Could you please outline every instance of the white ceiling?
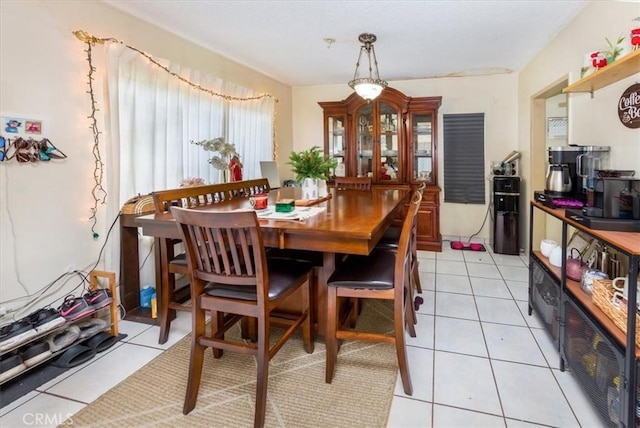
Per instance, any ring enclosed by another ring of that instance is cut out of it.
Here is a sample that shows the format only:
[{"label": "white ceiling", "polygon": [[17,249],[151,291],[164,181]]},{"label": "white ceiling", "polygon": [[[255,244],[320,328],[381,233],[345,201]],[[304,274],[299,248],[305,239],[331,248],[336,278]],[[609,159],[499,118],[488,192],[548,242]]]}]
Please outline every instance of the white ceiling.
[{"label": "white ceiling", "polygon": [[[374,45],[381,78],[390,81],[453,75],[469,75],[507,73],[520,70],[584,7],[588,0],[361,0],[229,0],[225,1],[203,0],[102,0],[109,4],[202,46],[292,86],[332,84],[345,83],[352,79],[360,45],[358,37],[362,32],[374,33],[378,39]],[[336,39],[329,45],[326,38]]]}]

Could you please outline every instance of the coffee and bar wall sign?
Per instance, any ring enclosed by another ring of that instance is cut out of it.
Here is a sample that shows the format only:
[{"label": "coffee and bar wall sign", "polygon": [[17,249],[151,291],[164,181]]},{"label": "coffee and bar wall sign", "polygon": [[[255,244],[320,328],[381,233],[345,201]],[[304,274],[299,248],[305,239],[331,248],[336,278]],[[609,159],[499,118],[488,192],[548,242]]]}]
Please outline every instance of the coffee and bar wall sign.
[{"label": "coffee and bar wall sign", "polygon": [[623,125],[633,129],[640,128],[640,84],[634,84],[625,90],[618,102],[618,116]]}]

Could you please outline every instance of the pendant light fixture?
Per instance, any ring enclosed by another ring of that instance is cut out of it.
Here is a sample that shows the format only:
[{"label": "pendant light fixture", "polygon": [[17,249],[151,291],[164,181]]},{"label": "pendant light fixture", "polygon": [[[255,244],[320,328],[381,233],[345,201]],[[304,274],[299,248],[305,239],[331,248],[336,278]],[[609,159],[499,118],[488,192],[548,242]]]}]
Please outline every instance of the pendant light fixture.
[{"label": "pendant light fixture", "polygon": [[[388,84],[385,80],[380,79],[377,60],[373,44],[377,39],[374,34],[364,33],[359,36],[359,41],[364,44],[361,47],[353,79],[347,84],[360,96],[365,100],[370,101],[376,98]],[[360,63],[364,55],[368,62],[368,77],[364,76],[360,77]]]}]

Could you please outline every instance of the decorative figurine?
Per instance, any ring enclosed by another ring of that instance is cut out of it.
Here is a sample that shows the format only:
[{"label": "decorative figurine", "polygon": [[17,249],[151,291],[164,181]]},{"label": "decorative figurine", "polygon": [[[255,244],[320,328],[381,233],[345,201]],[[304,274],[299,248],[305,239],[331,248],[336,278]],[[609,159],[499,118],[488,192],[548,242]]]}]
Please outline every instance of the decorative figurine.
[{"label": "decorative figurine", "polygon": [[230,171],[230,182],[242,181],[242,168],[243,166],[239,159],[238,155],[233,155],[229,163],[228,167]]}]

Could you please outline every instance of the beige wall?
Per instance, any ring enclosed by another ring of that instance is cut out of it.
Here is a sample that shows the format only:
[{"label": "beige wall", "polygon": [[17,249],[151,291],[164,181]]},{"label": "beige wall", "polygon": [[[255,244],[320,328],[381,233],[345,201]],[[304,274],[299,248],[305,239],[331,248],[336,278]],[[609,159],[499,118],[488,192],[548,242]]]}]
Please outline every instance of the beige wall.
[{"label": "beige wall", "polygon": [[[442,125],[442,114],[469,113],[485,112],[485,176],[489,179],[489,168],[491,160],[501,160],[511,151],[517,149],[517,76],[513,74],[502,75],[450,78],[426,79],[388,82],[390,86],[411,97],[430,96],[442,96],[442,104],[439,110],[439,124]],[[352,94],[345,81],[344,85],[297,87],[293,89],[293,144],[295,151],[314,145],[323,146],[322,111],[317,101],[326,101],[341,100]],[[480,230],[490,202],[490,182],[486,181],[486,205],[474,205],[442,203],[440,219],[442,235],[466,238]],[[443,158],[444,152],[442,144],[443,133],[440,127],[438,139],[439,184],[443,188]],[[489,217],[477,237],[482,238],[489,238]]]},{"label": "beige wall", "polygon": [[[533,96],[557,81],[567,77],[570,83],[580,79],[580,69],[583,64],[584,54],[603,48],[605,44],[605,37],[615,39],[622,34],[629,40],[628,34],[632,26],[632,18],[640,15],[640,4],[636,2],[606,1],[593,1],[552,40],[519,74],[518,87],[518,146],[523,155],[525,190],[527,196],[522,207],[526,216],[525,224],[528,224],[528,202],[533,196],[534,189],[526,185],[535,178],[539,179],[545,173],[543,168],[532,171],[528,167],[531,157],[531,100]],[[626,128],[619,120],[617,114],[617,103],[620,96],[626,88],[638,81],[640,73],[595,92],[592,98],[588,93],[568,94],[569,144],[611,146],[610,167],[620,169],[633,169],[640,173],[640,130]],[[553,228],[552,235],[557,235],[557,228]],[[534,242],[534,249],[538,248],[539,242]],[[534,226],[539,227],[538,222],[534,222]]]},{"label": "beige wall", "polygon": [[[94,265],[114,218],[107,218],[103,204],[98,208],[97,240],[92,239],[89,217],[93,201],[91,195],[94,159],[92,153],[93,139],[88,120],[90,101],[87,94],[87,64],[84,44],[73,36],[72,31],[81,29],[100,37],[113,37],[151,54],[278,97],[277,120],[278,144],[283,154],[291,151],[291,88],[250,69],[237,64],[97,1],[13,1],[1,0],[0,8],[0,114],[44,120],[45,135],[68,156],[67,160],[22,165],[14,161],[0,163],[0,302],[35,293],[66,271],[69,265],[87,269]],[[102,105],[104,63],[100,45],[93,49],[96,71],[94,84],[99,109]],[[58,290],[58,282],[53,290],[54,297],[45,298],[36,308],[52,302],[54,298],[71,292],[80,281],[75,276]],[[108,142],[108,134],[101,136],[102,154]],[[99,128],[105,130],[102,112],[98,112]],[[105,267],[110,270],[118,271],[116,260]],[[118,224],[109,240],[118,240]],[[117,192],[107,188],[108,198],[116,197]]]}]

